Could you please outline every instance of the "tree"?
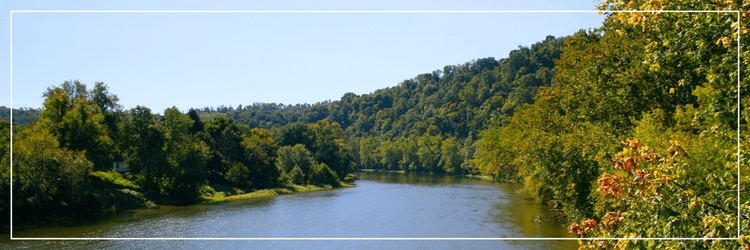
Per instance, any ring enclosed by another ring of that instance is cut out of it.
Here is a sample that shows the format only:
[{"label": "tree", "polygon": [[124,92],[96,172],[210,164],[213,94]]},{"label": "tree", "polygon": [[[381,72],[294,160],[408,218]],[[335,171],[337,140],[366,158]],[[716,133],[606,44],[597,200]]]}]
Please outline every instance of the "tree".
[{"label": "tree", "polygon": [[0,120],[0,213],[8,219],[0,219],[0,223],[4,225],[9,225],[10,211],[10,180],[9,182],[10,174],[10,137],[11,133],[10,128],[10,122],[2,120]]},{"label": "tree", "polygon": [[250,178],[250,172],[248,168],[243,163],[239,162],[234,162],[231,167],[226,174],[226,178],[229,182],[238,187],[245,188],[251,187],[253,184]]},{"label": "tree", "polygon": [[352,153],[346,148],[344,132],[338,123],[329,123],[326,121],[319,121],[315,124],[311,125],[314,137],[314,145],[311,151],[314,155],[316,161],[326,164],[330,169],[334,171],[340,176],[344,176],[353,171],[355,164]]},{"label": "tree", "polygon": [[15,205],[20,207],[41,208],[51,208],[72,209],[82,205],[84,201],[84,192],[87,186],[86,175],[91,171],[93,164],[86,159],[83,152],[60,148],[56,139],[53,135],[44,130],[33,130],[29,129],[19,134],[13,146],[14,192]]},{"label": "tree", "polygon": [[313,158],[311,153],[302,144],[298,144],[294,146],[283,146],[278,149],[277,153],[278,157],[277,164],[278,168],[288,174],[296,167],[304,174],[309,173],[313,163]]},{"label": "tree", "polygon": [[[212,152],[211,158],[207,165],[208,179],[215,183],[219,183],[224,180],[224,176],[227,172],[234,162],[241,162],[246,165],[251,163],[245,161],[244,150],[241,144],[243,140],[243,135],[238,123],[234,120],[223,117],[215,117],[214,119],[206,123],[203,130],[207,136],[205,140],[210,147]],[[192,129],[197,128],[193,124]]]},{"label": "tree", "polygon": [[161,182],[163,175],[169,172],[169,166],[164,149],[165,141],[162,129],[156,123],[156,116],[152,114],[150,109],[142,106],[138,106],[130,110],[130,120],[126,123],[124,131],[129,135],[125,141],[127,146],[123,149],[126,157],[126,162],[130,170],[136,174],[142,173],[145,175],[146,187],[152,190],[157,190],[162,184]]},{"label": "tree", "polygon": [[463,160],[460,154],[460,149],[458,145],[453,137],[450,137],[441,142],[440,166],[445,173],[451,174],[460,173],[461,169],[460,167]]},{"label": "tree", "polygon": [[205,143],[199,140],[191,132],[193,122],[188,116],[181,113],[176,107],[165,109],[163,125],[164,134],[166,140],[164,148],[167,158],[168,163],[171,168],[167,173],[167,180],[165,187],[166,191],[176,200],[181,201],[191,201],[198,198],[200,187],[206,183],[205,168],[206,162],[209,158],[210,149]]},{"label": "tree", "polygon": [[276,184],[279,176],[279,170],[276,166],[276,155],[277,147],[269,131],[264,129],[253,128],[248,136],[241,144],[244,148],[244,153],[246,157],[246,161],[248,165],[249,171],[253,185],[259,188],[265,188],[270,187]]},{"label": "tree", "polygon": [[77,81],[71,82],[66,81],[60,87],[48,88],[44,95],[45,99],[44,105],[45,109],[41,112],[38,129],[44,129],[57,138],[60,146],[72,150],[85,151],[86,157],[94,163],[95,169],[100,170],[110,169],[112,160],[117,152],[112,137],[109,133],[101,109],[94,101],[103,102],[102,105],[115,105],[116,97],[109,99],[102,97],[106,88],[103,84],[97,84],[96,100],[91,98],[91,93],[86,90],[86,86]]},{"label": "tree", "polygon": [[324,163],[319,163],[315,162],[312,167],[311,172],[309,176],[309,182],[315,184],[325,184],[330,185],[334,187],[340,187],[340,181],[338,175],[332,170]]}]

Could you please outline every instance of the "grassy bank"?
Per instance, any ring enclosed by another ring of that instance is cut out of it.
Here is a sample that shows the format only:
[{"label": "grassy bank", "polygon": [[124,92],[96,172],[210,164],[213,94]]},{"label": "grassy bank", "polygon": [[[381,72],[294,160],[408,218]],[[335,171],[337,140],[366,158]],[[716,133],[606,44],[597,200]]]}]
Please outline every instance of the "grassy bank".
[{"label": "grassy bank", "polygon": [[[281,187],[257,190],[245,190],[233,187],[230,187],[222,185],[206,185],[204,188],[201,198],[206,202],[215,202],[248,199],[274,197],[283,194],[293,194],[297,193],[317,191],[333,189],[332,185],[324,185],[320,186],[312,185],[286,185]],[[355,185],[342,182],[340,187],[353,187]]]},{"label": "grassy bank", "polygon": [[[125,175],[115,172],[94,172],[89,175],[91,186],[91,194],[99,205],[100,210],[109,211],[120,211],[160,205],[174,205],[179,203],[162,195],[148,192],[136,184],[137,181],[133,179],[133,176]],[[202,186],[200,199],[188,204],[194,204],[204,202],[212,202],[247,199],[273,197],[282,194],[290,194],[326,190],[337,188],[330,185],[283,185],[278,187],[258,190],[240,188],[218,184],[210,184]],[[354,187],[353,181],[357,176],[349,174],[345,177],[343,182],[340,182],[340,187]]]}]

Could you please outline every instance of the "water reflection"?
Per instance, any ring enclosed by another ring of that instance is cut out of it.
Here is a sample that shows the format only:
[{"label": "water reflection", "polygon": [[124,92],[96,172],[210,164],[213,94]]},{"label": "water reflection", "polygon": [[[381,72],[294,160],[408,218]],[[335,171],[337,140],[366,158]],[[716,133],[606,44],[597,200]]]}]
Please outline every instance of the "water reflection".
[{"label": "water reflection", "polygon": [[[516,195],[517,186],[461,177],[441,175],[362,172],[354,187],[258,199],[206,204],[182,207],[160,207],[156,209],[143,209],[121,214],[95,224],[31,229],[13,232],[16,237],[180,237],[239,238],[296,237],[305,238],[456,238],[535,237],[570,237],[560,222],[535,223],[533,218],[539,215],[552,216],[546,208]],[[550,241],[308,241],[69,241],[62,242],[26,241],[8,242],[6,237],[3,246],[13,248],[94,248],[98,249],[145,248],[186,248],[233,249],[278,247],[307,249],[334,248],[380,249],[393,247],[402,248],[542,249],[567,249],[577,247],[575,241],[558,242]]]}]

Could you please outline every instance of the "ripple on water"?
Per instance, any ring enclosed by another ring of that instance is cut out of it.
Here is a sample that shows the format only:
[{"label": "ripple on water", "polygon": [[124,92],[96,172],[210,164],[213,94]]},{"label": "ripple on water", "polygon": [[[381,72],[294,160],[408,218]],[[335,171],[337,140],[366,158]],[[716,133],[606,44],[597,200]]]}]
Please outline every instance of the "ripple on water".
[{"label": "ripple on water", "polygon": [[[517,186],[461,177],[436,175],[363,172],[354,187],[265,198],[179,207],[160,207],[156,209],[143,209],[121,214],[98,223],[71,227],[39,228],[15,233],[17,237],[191,237],[238,237],[242,238],[287,237],[322,237],[326,238],[373,237],[431,237],[569,237],[564,227],[557,223],[533,223],[534,216],[547,213],[546,208],[516,195]],[[405,248],[536,249],[565,249],[577,247],[575,241],[562,242],[548,241],[281,241],[49,241],[5,241],[1,243],[7,248],[58,249],[161,249],[167,248],[218,249],[272,248],[329,249],[355,248],[362,249]]]}]

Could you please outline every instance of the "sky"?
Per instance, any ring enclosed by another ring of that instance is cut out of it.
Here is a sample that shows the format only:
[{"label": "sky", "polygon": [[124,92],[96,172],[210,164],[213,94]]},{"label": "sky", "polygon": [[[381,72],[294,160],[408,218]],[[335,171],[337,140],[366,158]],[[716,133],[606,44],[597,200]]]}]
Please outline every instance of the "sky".
[{"label": "sky", "polygon": [[13,12],[11,33],[11,11],[38,10],[331,10],[375,11],[448,10],[593,10],[596,2],[590,0],[574,1],[477,1],[473,0],[433,1],[281,1],[154,1],[20,1],[0,2],[0,20],[6,20],[7,25],[0,25],[0,47],[8,48],[0,52],[0,69],[0,79],[5,79],[5,91],[0,91],[0,106],[13,107],[42,108],[44,91],[65,81],[78,80],[91,88],[97,82],[104,82],[126,110],[139,105],[149,107],[157,114],[174,105],[184,112],[191,108],[248,105],[257,102],[292,104],[339,100],[345,93],[368,94],[378,89],[390,87],[421,74],[487,57],[506,58],[511,50],[543,40],[549,35],[557,37],[571,35],[579,30],[599,27],[605,18],[597,13],[361,13],[331,12],[309,13],[251,13],[97,12],[89,13],[67,12]]}]

